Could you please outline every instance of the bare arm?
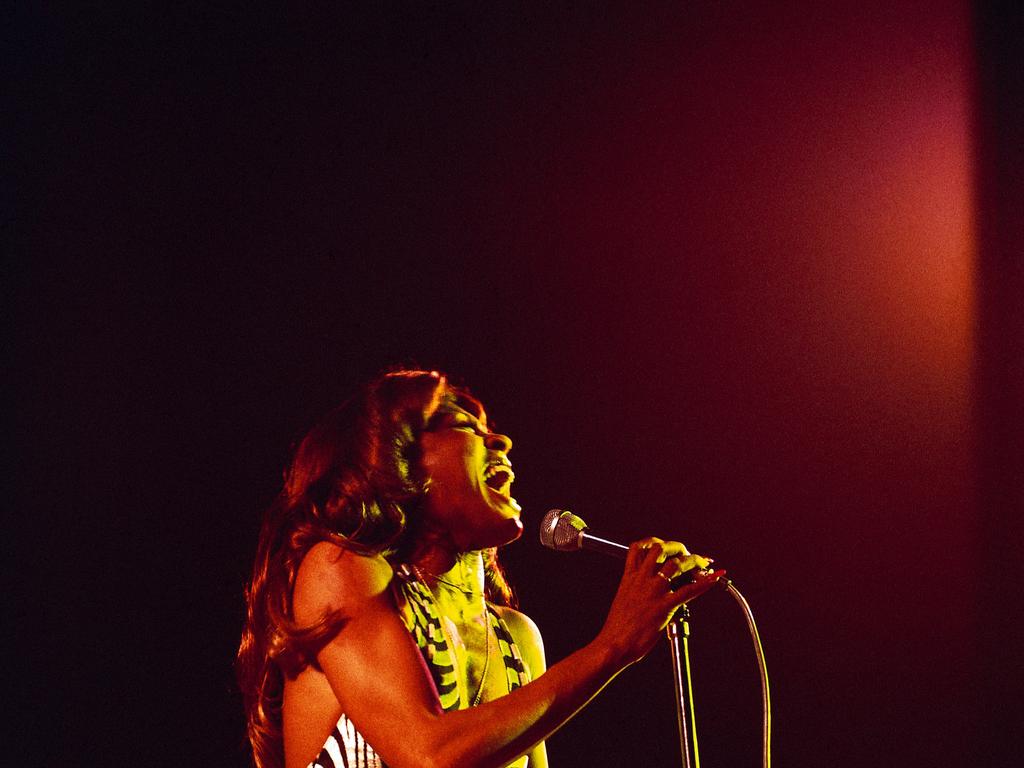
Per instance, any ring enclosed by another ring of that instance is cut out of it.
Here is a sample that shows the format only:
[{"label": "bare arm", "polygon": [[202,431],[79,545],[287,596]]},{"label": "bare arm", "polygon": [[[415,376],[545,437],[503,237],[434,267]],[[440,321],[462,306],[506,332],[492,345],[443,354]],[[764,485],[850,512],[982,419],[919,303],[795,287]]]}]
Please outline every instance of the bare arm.
[{"label": "bare arm", "polygon": [[[512,694],[470,709],[443,713],[423,659],[394,609],[388,589],[393,573],[383,558],[360,556],[325,543],[313,547],[300,569],[294,595],[295,619],[301,624],[311,623],[328,611],[340,609],[347,622],[317,657],[343,710],[386,762],[394,768],[501,767],[531,750],[562,725],[628,665],[642,658],[654,644],[676,608],[711,587],[718,576],[705,577],[692,586],[670,592],[664,579],[657,575],[658,562],[685,551],[680,544],[646,539],[647,548],[635,543],[626,561],[625,572],[603,629],[591,642]],[[695,558],[694,563],[704,565],[708,561]]]}]

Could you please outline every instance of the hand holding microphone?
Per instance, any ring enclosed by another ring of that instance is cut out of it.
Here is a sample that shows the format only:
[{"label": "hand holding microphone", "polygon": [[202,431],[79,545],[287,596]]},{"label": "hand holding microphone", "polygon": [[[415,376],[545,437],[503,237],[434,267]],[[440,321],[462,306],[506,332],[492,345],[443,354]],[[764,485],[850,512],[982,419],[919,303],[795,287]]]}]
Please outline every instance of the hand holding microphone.
[{"label": "hand holding microphone", "polygon": [[[626,560],[624,572],[604,626],[596,639],[607,644],[626,666],[637,661],[649,652],[679,607],[715,587],[726,571],[707,571],[712,559],[690,553],[682,543],[651,537],[635,542],[630,547],[590,534],[583,520],[570,512],[556,509],[548,512],[542,520],[540,536],[543,545],[561,551],[570,551],[586,548]],[[698,568],[693,581],[674,587],[675,579]]]},{"label": "hand holding microphone", "polygon": [[[553,509],[547,512],[542,520],[540,528],[540,541],[546,547],[560,551],[572,551],[585,548],[613,557],[626,559],[630,547],[592,534],[584,521],[578,516],[567,510]],[[676,569],[669,568],[659,569],[658,573],[670,582],[695,568],[704,573],[713,560],[703,556],[691,554],[681,542],[664,542],[660,539],[652,538],[643,542],[660,542],[668,547],[659,563],[672,559]]]},{"label": "hand holding microphone", "polygon": [[[736,600],[742,609],[752,638],[760,672],[762,696],[762,766],[770,768],[771,722],[770,692],[766,665],[759,635],[749,604],[725,575],[725,570],[709,571],[710,558],[691,554],[682,543],[650,538],[641,540],[628,547],[589,533],[583,520],[568,511],[553,509],[546,514],[541,523],[540,538],[544,546],[561,551],[572,551],[585,548],[626,560],[625,570],[605,623],[594,643],[611,651],[613,659],[625,666],[639,660],[648,653],[679,607],[721,584]],[[685,765],[690,765],[685,723],[688,698],[680,658],[685,658],[685,679],[689,679],[689,658],[685,651],[680,652],[678,633],[672,644],[675,669],[681,745]],[[674,579],[699,567],[692,582],[673,588]],[[696,753],[696,738],[692,745]]]}]

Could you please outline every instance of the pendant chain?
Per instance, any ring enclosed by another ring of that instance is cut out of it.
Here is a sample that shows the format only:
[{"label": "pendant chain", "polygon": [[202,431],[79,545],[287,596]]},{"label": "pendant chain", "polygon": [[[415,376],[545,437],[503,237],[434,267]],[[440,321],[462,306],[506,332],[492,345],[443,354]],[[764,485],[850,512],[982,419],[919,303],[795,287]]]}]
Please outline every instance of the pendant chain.
[{"label": "pendant chain", "polygon": [[[426,585],[425,573],[438,582],[454,588],[468,596],[480,596],[484,605],[485,633],[485,660],[479,684],[471,703],[472,708],[478,705],[482,702],[483,691],[490,665],[491,649],[491,636],[490,617],[485,598],[474,591],[470,590],[446,580],[432,573],[426,572],[414,565],[412,569],[418,580]],[[445,622],[441,622],[442,630]]]}]

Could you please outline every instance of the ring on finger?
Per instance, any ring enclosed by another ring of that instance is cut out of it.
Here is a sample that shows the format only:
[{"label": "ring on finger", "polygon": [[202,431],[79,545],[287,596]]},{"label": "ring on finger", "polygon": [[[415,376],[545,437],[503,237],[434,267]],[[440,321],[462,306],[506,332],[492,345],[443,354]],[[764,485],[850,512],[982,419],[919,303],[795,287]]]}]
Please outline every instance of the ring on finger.
[{"label": "ring on finger", "polygon": [[656,572],[658,576],[659,576],[665,580],[667,584],[671,587],[672,582],[672,578],[667,575],[661,570],[657,570]]}]

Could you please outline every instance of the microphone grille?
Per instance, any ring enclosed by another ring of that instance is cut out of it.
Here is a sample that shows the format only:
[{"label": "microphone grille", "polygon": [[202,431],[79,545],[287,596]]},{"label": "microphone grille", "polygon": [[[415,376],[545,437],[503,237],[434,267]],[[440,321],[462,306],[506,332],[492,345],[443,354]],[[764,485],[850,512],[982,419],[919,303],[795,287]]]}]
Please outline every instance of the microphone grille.
[{"label": "microphone grille", "polygon": [[552,509],[547,512],[542,520],[540,528],[540,540],[543,546],[560,551],[572,551],[582,548],[582,533],[587,527],[581,518],[566,510]]}]

